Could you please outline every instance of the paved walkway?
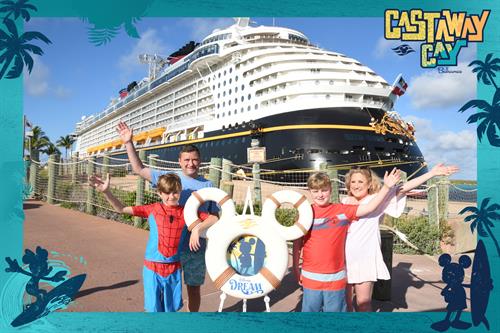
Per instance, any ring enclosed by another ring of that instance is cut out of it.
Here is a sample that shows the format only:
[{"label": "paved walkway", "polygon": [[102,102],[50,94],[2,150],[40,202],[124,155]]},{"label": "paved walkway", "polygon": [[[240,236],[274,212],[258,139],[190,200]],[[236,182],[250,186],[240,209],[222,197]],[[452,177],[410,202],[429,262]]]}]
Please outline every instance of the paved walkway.
[{"label": "paved walkway", "polygon": [[[74,304],[67,310],[79,312],[104,312],[108,311],[135,312],[143,311],[142,268],[143,258],[148,232],[125,224],[100,218],[38,201],[26,201],[24,207],[26,218],[24,228],[24,247],[33,249],[38,245],[55,252],[49,258],[62,260],[70,267],[73,274],[87,273],[87,278]],[[391,301],[374,301],[374,310],[379,311],[443,311],[446,305],[440,293],[444,286],[441,281],[441,268],[434,262],[423,256],[398,255],[393,256],[393,273]],[[300,310],[300,300],[301,292],[292,274],[288,273],[277,290],[269,294],[271,301],[271,312],[287,312]],[[202,302],[201,311],[214,312],[218,309],[220,292],[216,290],[208,276],[202,290]],[[224,311],[241,311],[242,301],[228,296],[225,303]],[[248,301],[248,311],[264,311],[265,307],[262,298]],[[186,311],[185,305],[182,311]]]}]

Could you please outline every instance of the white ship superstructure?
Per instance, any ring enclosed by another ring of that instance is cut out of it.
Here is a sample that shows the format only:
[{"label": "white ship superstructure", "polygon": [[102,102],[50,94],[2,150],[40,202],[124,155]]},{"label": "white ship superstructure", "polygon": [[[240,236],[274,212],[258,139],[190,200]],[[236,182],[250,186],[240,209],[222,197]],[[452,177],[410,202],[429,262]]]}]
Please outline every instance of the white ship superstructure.
[{"label": "white ship superstructure", "polygon": [[[217,140],[222,136],[230,134],[234,137],[249,135],[249,131],[264,124],[269,132],[278,132],[274,125],[298,126],[297,130],[316,125],[330,125],[331,130],[371,131],[369,124],[349,124],[343,119],[336,120],[335,109],[351,112],[354,118],[362,116],[372,121],[392,108],[392,102],[389,97],[392,87],[371,69],[352,58],[314,46],[303,33],[287,28],[263,26],[255,27],[248,25],[249,19],[239,19],[237,23],[226,29],[215,31],[208,36],[189,53],[172,64],[166,65],[152,77],[143,80],[124,97],[116,100],[103,112],[85,118],[77,124],[76,131],[78,137],[75,150],[81,156],[123,153],[123,146],[116,133],[115,128],[119,121],[124,121],[135,130],[134,140],[137,147],[146,149],[167,148],[190,142],[199,143]],[[413,146],[412,138],[403,135],[406,139],[395,139],[407,146]],[[342,148],[332,149],[332,154],[344,154]],[[298,122],[282,123],[284,118],[291,120],[297,116]],[[308,116],[321,122],[304,123]],[[285,152],[297,154],[293,147]],[[394,151],[390,151],[384,156],[394,156]],[[370,155],[368,147],[363,146],[364,150]],[[277,121],[275,125],[265,120]]]}]

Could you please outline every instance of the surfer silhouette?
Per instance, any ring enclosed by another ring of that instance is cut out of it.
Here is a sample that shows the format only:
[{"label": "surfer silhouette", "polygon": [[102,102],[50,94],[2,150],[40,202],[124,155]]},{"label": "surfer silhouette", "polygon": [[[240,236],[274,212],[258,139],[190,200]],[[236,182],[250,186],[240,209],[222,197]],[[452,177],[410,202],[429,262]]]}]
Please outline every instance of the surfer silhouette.
[{"label": "surfer silhouette", "polygon": [[49,291],[40,288],[39,284],[41,280],[56,282],[64,281],[67,271],[63,270],[55,273],[53,276],[49,277],[54,267],[49,267],[48,256],[48,251],[37,245],[35,253],[27,248],[21,262],[29,267],[29,272],[23,269],[16,260],[9,257],[4,258],[9,266],[4,270],[7,272],[20,273],[30,277],[26,285],[26,293],[35,297],[35,302],[27,305],[23,312],[12,321],[11,325],[15,327],[26,324],[46,315],[51,312],[51,306],[55,304],[67,305],[73,298],[76,294],[86,278],[85,274],[78,275],[60,284]]},{"label": "surfer silhouette", "polygon": [[[462,255],[459,259],[458,263],[451,262],[451,256],[448,254],[442,254],[439,258],[439,265],[443,267],[442,274],[442,280],[447,284],[441,293],[446,303],[448,303],[446,316],[444,320],[432,324],[431,328],[441,332],[447,330],[450,326],[459,329],[468,329],[473,324],[459,320],[463,310],[467,308],[466,299],[465,287],[471,288],[469,284],[463,284],[465,274],[464,269],[471,266],[471,260],[467,255]],[[450,317],[455,311],[456,313],[454,320],[450,322]]]}]

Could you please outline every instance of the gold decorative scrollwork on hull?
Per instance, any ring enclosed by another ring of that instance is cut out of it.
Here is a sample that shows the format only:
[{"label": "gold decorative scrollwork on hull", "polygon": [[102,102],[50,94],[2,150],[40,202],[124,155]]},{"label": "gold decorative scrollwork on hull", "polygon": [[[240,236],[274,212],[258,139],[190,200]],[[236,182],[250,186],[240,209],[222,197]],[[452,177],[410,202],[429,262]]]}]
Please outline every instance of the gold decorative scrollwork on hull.
[{"label": "gold decorative scrollwork on hull", "polygon": [[376,133],[384,135],[388,133],[405,136],[413,141],[415,140],[415,135],[414,137],[415,130],[413,125],[402,120],[392,116],[388,113],[385,113],[381,119],[377,120],[373,118],[371,119],[370,126],[374,129]]}]

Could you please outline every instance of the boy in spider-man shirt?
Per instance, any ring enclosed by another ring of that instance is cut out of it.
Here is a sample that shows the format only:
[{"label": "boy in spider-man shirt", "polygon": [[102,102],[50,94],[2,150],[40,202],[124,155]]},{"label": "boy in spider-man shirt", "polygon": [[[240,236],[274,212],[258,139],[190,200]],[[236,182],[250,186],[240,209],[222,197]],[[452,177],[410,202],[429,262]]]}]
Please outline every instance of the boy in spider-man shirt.
[{"label": "boy in spider-man shirt", "polygon": [[[157,188],[162,202],[149,205],[125,207],[111,192],[109,188],[110,182],[108,173],[105,181],[96,176],[90,177],[90,184],[103,194],[117,212],[147,218],[150,228],[150,232],[146,250],[143,271],[144,295],[146,312],[176,312],[182,307],[181,265],[179,260],[181,247],[187,234],[183,231],[185,223],[183,215],[183,207],[178,205],[181,189],[181,180],[176,174],[166,174],[159,177]],[[201,230],[207,228],[218,220],[216,216],[200,212],[200,217],[206,221],[199,225]],[[191,249],[196,250],[195,246]]]}]

